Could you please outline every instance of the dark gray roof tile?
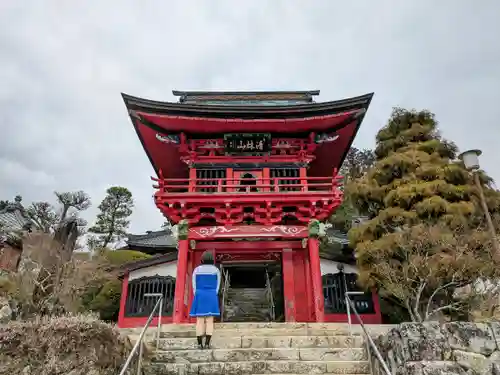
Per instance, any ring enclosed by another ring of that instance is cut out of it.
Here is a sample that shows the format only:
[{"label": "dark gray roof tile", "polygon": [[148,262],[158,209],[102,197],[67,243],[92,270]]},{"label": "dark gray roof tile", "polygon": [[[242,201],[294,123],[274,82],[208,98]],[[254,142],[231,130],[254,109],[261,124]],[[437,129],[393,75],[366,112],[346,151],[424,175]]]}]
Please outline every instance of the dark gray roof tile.
[{"label": "dark gray roof tile", "polygon": [[23,209],[16,204],[9,204],[2,210],[0,210],[0,228],[6,232],[21,231],[28,228],[27,227],[31,224],[31,220],[24,214]]},{"label": "dark gray roof tile", "polygon": [[157,247],[176,247],[176,242],[170,230],[162,230],[160,231],[154,231],[141,235],[129,235],[127,242],[128,246]]}]

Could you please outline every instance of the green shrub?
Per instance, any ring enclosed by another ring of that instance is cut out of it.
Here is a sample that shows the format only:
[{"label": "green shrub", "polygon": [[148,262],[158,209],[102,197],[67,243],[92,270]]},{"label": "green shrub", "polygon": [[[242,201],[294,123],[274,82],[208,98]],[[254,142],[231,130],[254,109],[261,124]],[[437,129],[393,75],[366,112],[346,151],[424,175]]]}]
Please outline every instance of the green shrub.
[{"label": "green shrub", "polygon": [[127,263],[141,260],[151,258],[151,255],[146,254],[138,251],[130,250],[104,250],[102,253],[103,258],[105,258],[111,265],[115,266],[119,266],[123,265]]},{"label": "green shrub", "polygon": [[88,284],[82,296],[81,303],[81,311],[91,311],[99,314],[101,319],[108,321],[116,322],[118,317],[120,303],[122,283],[115,269],[127,263],[150,258],[151,256],[141,252],[130,250],[115,250],[103,249],[100,253],[97,261],[106,264],[110,267],[111,271],[105,274],[102,278],[98,279],[93,282]]},{"label": "green shrub", "polygon": [[121,281],[117,279],[112,279],[114,280],[107,281],[102,287],[99,292],[92,301],[88,304],[90,310],[99,313],[101,319],[107,321],[117,321],[119,312],[121,293],[121,289],[122,285]]}]

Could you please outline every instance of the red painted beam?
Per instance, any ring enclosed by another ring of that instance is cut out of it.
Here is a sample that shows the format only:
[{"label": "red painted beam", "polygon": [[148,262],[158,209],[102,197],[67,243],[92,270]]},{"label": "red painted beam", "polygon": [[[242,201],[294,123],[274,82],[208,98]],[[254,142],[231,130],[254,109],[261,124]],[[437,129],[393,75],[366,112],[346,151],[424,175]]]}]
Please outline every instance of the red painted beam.
[{"label": "red painted beam", "polygon": [[193,227],[189,228],[189,239],[198,240],[203,240],[243,238],[255,237],[260,238],[275,238],[298,239],[307,237],[308,231],[307,226],[287,225],[276,225],[272,226],[258,225],[236,225],[234,226],[228,225],[226,226],[215,226],[205,227],[207,226]]},{"label": "red painted beam", "polygon": [[237,252],[242,250],[249,251],[254,250],[260,252],[264,251],[262,249],[280,251],[284,248],[298,249],[303,250],[301,240],[295,241],[244,241],[236,242],[230,241],[226,242],[216,241],[204,241],[196,243],[196,251],[201,251],[213,249],[216,249],[217,251],[224,250],[224,252]]},{"label": "red painted beam", "polygon": [[342,201],[342,193],[333,192],[325,189],[324,191],[313,191],[265,192],[241,192],[237,194],[225,192],[217,193],[199,193],[177,192],[163,192],[159,191],[155,193],[155,200],[165,202],[184,202],[206,204],[210,204],[210,202],[225,203],[237,202],[240,203],[261,203],[268,200],[272,201],[288,203],[297,202],[307,202],[323,200],[327,201],[333,199]]}]

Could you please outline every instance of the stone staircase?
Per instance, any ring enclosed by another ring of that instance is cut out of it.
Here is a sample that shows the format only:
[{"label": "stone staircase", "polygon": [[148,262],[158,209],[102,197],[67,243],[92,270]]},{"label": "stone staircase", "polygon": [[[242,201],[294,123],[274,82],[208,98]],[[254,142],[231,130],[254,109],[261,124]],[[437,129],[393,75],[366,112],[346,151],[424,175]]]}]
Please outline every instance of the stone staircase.
[{"label": "stone staircase", "polygon": [[230,288],[227,293],[224,310],[224,322],[236,322],[240,321],[251,322],[265,322],[271,320],[271,309],[266,296],[266,289],[262,288]]},{"label": "stone staircase", "polygon": [[[353,324],[351,337],[347,324],[333,323],[217,323],[211,349],[197,350],[194,325],[166,325],[162,327],[159,350],[151,349],[143,368],[144,375],[214,375],[291,374],[370,374],[370,366],[360,327]],[[368,326],[370,333],[376,336],[387,331],[391,326],[374,326]],[[155,348],[154,334],[155,330],[151,328],[148,332],[146,341],[148,347]],[[140,329],[127,331],[132,341],[137,339]]]}]

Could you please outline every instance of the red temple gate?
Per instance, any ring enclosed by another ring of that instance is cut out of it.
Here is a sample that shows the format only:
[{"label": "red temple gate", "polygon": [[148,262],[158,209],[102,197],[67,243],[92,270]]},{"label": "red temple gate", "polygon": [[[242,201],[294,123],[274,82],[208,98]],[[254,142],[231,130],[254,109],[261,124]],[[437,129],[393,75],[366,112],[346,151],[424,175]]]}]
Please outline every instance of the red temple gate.
[{"label": "red temple gate", "polygon": [[[325,297],[319,250],[319,222],[327,219],[343,201],[337,172],[352,142],[372,98],[372,94],[335,102],[315,103],[312,99],[319,91],[304,92],[232,93],[173,92],[181,97],[179,103],[156,102],[124,95],[124,99],[136,131],[157,173],[155,179],[155,203],[168,220],[178,227],[179,237],[175,276],[175,296],[173,300],[171,322],[176,323],[189,322],[188,312],[192,298],[191,275],[205,250],[213,251],[217,262],[223,270],[225,287],[222,299],[224,305],[231,274],[243,291],[263,289],[260,283],[266,281],[267,298],[282,297],[284,320],[306,322],[344,319],[325,313]],[[265,275],[267,280],[253,281],[251,275]],[[380,318],[379,312],[376,318],[366,320],[374,322]]]}]

